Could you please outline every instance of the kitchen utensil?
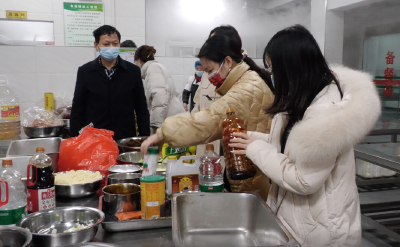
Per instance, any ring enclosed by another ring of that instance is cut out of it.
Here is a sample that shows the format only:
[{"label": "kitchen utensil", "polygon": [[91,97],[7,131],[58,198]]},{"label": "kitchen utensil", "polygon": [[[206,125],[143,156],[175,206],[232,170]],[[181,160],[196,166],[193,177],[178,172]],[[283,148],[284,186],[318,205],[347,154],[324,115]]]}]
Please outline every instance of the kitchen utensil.
[{"label": "kitchen utensil", "polygon": [[23,247],[28,246],[32,239],[32,235],[30,231],[26,229],[20,227],[12,226],[0,226],[0,240],[1,246],[8,247],[6,246],[19,247]]},{"label": "kitchen utensil", "polygon": [[64,127],[64,125],[60,126],[42,127],[23,127],[25,133],[28,137],[33,138],[39,138],[56,137],[60,136],[62,134]]},{"label": "kitchen utensil", "polygon": [[142,142],[148,137],[143,136],[141,137],[134,137],[122,139],[117,141],[118,146],[120,151],[120,153],[131,152],[140,152],[140,145],[137,147],[135,147],[127,146],[126,143],[132,140],[140,140]]},{"label": "kitchen utensil", "polygon": [[137,165],[116,165],[109,167],[108,172],[109,170],[110,174],[121,173],[137,173],[141,171],[141,167]]},{"label": "kitchen utensil", "polygon": [[[142,161],[144,158],[144,154],[139,151],[135,151],[137,152],[132,152],[122,153],[119,155],[117,160],[118,164],[128,164],[143,165]],[[142,162],[139,162],[140,161]]]},{"label": "kitchen utensil", "polygon": [[148,220],[139,219],[123,221],[118,221],[117,216],[106,215],[106,217],[102,224],[103,229],[107,232],[119,232],[126,231],[139,230],[152,229],[167,228],[172,226],[172,222],[171,211],[167,211],[166,217],[158,219],[146,219]]},{"label": "kitchen utensil", "polygon": [[202,193],[200,192],[191,194],[173,194],[172,208],[173,230],[172,234],[175,247],[192,246],[194,247],[199,246],[300,246],[289,232],[288,232],[262,199],[257,194],[237,193]]},{"label": "kitchen utensil", "polygon": [[126,183],[131,183],[135,184],[140,185],[140,180],[141,174],[139,173],[114,173],[116,174],[112,174],[108,175],[107,180],[107,184],[109,185],[113,184]]},{"label": "kitchen utensil", "polygon": [[141,211],[140,198],[140,186],[136,184],[126,183],[121,183],[119,184],[114,184],[105,186],[102,190],[104,194],[102,205],[102,209],[105,213],[110,215],[114,215],[118,213],[134,211]]},{"label": "kitchen utensil", "polygon": [[[91,182],[81,184],[61,185],[55,185],[56,196],[59,197],[74,198],[78,198],[88,196],[96,193],[96,191],[100,188],[102,179],[105,177],[103,175],[101,179]],[[63,174],[66,172],[61,172],[57,174]],[[84,171],[87,172],[93,172],[91,171]]]},{"label": "kitchen utensil", "polygon": [[[91,241],[96,234],[100,223],[104,220],[104,213],[97,209],[89,207],[81,207],[77,206],[75,207],[63,207],[46,210],[30,214],[17,223],[17,226],[28,229],[32,234],[32,239],[31,246],[40,247],[65,246],[83,243]],[[71,232],[65,232],[63,231],[73,229],[80,225],[89,225],[83,229]],[[56,233],[52,233],[54,229],[58,232]],[[40,234],[45,231],[48,234]]]}]

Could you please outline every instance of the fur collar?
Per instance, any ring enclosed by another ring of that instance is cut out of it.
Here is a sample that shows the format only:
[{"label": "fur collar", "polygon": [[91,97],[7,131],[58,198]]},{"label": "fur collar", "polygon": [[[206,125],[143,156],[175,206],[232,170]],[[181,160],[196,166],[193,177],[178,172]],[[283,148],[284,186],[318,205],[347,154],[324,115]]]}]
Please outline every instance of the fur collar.
[{"label": "fur collar", "polygon": [[341,100],[337,89],[333,90],[336,86],[335,84],[326,87],[316,98],[307,110],[302,121],[296,124],[292,129],[289,136],[285,150],[292,159],[304,162],[329,160],[334,159],[341,153],[348,150],[364,138],[372,129],[381,112],[381,102],[371,76],[365,72],[356,71],[346,67],[336,65],[331,67],[332,71],[336,74],[343,92],[343,97]]}]

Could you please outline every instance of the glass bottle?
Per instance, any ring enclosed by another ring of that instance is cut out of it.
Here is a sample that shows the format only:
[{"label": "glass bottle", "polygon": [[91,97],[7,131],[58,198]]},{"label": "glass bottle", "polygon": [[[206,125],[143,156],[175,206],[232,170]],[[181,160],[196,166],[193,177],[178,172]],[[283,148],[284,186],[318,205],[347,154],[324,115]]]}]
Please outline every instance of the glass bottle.
[{"label": "glass bottle", "polygon": [[[53,208],[55,207],[55,190],[53,169],[51,166],[52,160],[49,156],[44,153],[45,149],[42,147],[37,147],[36,154],[31,157],[29,163],[27,170],[28,177],[27,179],[28,213],[36,212],[42,210]],[[32,167],[32,176],[30,176],[31,172],[30,171]]]},{"label": "glass bottle", "polygon": [[254,177],[256,173],[256,169],[254,164],[244,155],[240,155],[231,153],[232,150],[241,150],[238,148],[234,148],[229,146],[230,140],[234,138],[233,134],[238,132],[243,133],[247,133],[247,132],[244,126],[244,121],[236,115],[234,109],[228,108],[226,112],[226,117],[222,123],[223,129],[222,147],[223,147],[225,161],[227,173],[231,180],[243,180],[249,178]]}]

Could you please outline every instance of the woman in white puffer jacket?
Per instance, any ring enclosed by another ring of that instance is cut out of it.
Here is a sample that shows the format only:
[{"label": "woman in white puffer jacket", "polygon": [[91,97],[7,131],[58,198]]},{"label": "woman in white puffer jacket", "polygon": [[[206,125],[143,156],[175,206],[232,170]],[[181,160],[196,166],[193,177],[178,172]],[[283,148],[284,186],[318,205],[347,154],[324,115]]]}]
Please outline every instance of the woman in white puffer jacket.
[{"label": "woman in white puffer jacket", "polygon": [[154,60],[154,56],[157,51],[151,46],[143,45],[137,49],[134,58],[136,65],[141,66],[141,75],[144,82],[144,88],[150,115],[150,119],[151,133],[154,134],[157,128],[159,128],[166,118],[177,114],[185,112],[182,102],[180,101],[170,74],[166,67]]}]

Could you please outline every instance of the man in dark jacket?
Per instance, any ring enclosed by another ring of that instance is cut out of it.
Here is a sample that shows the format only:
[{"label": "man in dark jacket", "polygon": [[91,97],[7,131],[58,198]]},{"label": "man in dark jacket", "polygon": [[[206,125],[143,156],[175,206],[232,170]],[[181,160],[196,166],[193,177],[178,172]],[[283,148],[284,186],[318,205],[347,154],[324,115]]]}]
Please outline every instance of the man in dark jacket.
[{"label": "man in dark jacket", "polygon": [[83,65],[78,70],[70,121],[71,129],[71,136],[77,136],[80,129],[93,122],[94,128],[113,130],[115,140],[136,136],[135,119],[135,112],[137,117],[139,136],[148,136],[150,133],[150,126],[149,113],[140,72],[140,68],[124,60],[119,57],[120,37],[120,33],[112,26],[104,25],[93,32],[95,39],[95,48],[100,51],[100,56],[94,60]]}]

